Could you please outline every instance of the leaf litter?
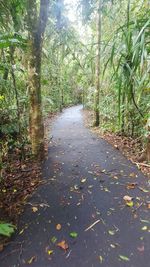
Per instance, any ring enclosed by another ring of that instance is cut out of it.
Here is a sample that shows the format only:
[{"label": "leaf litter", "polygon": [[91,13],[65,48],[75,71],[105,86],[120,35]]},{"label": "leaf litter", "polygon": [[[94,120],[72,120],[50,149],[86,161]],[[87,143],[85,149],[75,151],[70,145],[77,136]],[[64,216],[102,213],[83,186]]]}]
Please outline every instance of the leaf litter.
[{"label": "leaf litter", "polygon": [[66,241],[64,240],[60,241],[62,242],[57,243],[57,246],[63,250],[65,250],[66,251],[69,247]]}]

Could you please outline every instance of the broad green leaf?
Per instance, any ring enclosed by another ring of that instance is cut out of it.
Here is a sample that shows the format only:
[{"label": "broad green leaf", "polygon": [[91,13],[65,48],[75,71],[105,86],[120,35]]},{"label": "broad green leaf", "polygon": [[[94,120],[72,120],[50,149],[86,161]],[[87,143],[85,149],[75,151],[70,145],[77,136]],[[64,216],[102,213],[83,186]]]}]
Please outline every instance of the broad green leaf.
[{"label": "broad green leaf", "polygon": [[15,226],[11,224],[7,223],[0,223],[0,235],[3,235],[9,237],[13,234],[15,230]]}]

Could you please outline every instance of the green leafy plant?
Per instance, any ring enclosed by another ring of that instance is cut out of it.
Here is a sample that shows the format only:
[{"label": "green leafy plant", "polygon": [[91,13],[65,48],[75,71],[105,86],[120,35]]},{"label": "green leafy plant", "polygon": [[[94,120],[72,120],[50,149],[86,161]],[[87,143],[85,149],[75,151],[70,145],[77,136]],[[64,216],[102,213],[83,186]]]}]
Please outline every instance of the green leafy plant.
[{"label": "green leafy plant", "polygon": [[[132,12],[130,5],[130,1],[128,1],[126,20],[124,24],[118,28],[114,37],[112,44],[111,54],[108,60],[105,65],[104,72],[106,71],[108,63],[110,62],[113,69],[113,78],[116,83],[116,87],[118,91],[118,112],[119,122],[122,132],[126,131],[125,130],[125,126],[129,133],[129,129],[128,126],[131,125],[131,131],[133,135],[135,124],[140,124],[137,122],[137,117],[141,117],[139,121],[142,123],[144,117],[147,110],[141,108],[141,101],[145,91],[149,84],[149,72],[150,68],[148,64],[148,51],[149,47],[148,38],[148,29],[150,25],[150,20],[147,16],[142,16],[134,20],[131,18]],[[136,118],[136,122],[135,123],[134,118]]]},{"label": "green leafy plant", "polygon": [[0,235],[1,235],[9,237],[15,232],[16,227],[13,225],[9,223],[0,223]]}]

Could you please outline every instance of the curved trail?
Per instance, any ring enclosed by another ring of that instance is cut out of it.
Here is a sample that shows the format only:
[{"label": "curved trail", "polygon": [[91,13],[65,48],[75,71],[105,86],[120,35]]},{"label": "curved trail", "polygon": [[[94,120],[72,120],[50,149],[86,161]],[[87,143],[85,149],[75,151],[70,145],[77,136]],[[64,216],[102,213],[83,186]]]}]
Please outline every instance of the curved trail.
[{"label": "curved trail", "polygon": [[[39,188],[30,201],[32,205],[37,207],[37,211],[33,212],[31,205],[26,205],[25,211],[20,220],[18,232],[13,238],[13,242],[0,255],[0,267],[13,267],[22,266],[45,267],[96,267],[100,266],[105,267],[150,267],[150,213],[145,203],[148,201],[149,195],[148,191],[149,187],[148,181],[135,166],[130,163],[120,152],[85,128],[82,117],[81,106],[67,108],[54,122],[52,132],[53,138],[49,148],[48,157],[44,164],[43,173],[46,183]],[[127,207],[123,199],[126,194],[135,198],[133,199],[134,207]],[[60,249],[56,244],[62,240],[66,241],[69,247],[66,252]],[[127,189],[127,183],[135,183],[135,189]],[[75,238],[70,238],[70,232],[75,232],[79,235]],[[56,224],[61,224],[62,227],[60,231],[56,230]],[[96,222],[94,226],[85,231],[89,227]]]}]

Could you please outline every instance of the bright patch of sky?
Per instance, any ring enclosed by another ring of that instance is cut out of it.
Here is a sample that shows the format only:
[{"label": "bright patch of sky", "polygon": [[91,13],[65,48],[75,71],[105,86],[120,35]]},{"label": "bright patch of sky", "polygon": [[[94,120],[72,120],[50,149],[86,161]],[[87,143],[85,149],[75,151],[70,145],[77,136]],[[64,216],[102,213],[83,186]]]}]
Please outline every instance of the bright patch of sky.
[{"label": "bright patch of sky", "polygon": [[67,13],[66,11],[67,16],[72,23],[73,23],[77,22],[78,19],[77,14],[77,9],[78,1],[76,0],[64,0],[64,2],[66,7]]},{"label": "bright patch of sky", "polygon": [[64,0],[65,7],[66,11],[66,15],[74,28],[75,28],[79,35],[82,41],[86,40],[87,35],[90,34],[90,31],[87,26],[86,28],[83,24],[82,26],[82,22],[81,17],[80,17],[78,8],[79,2],[78,0]]}]

